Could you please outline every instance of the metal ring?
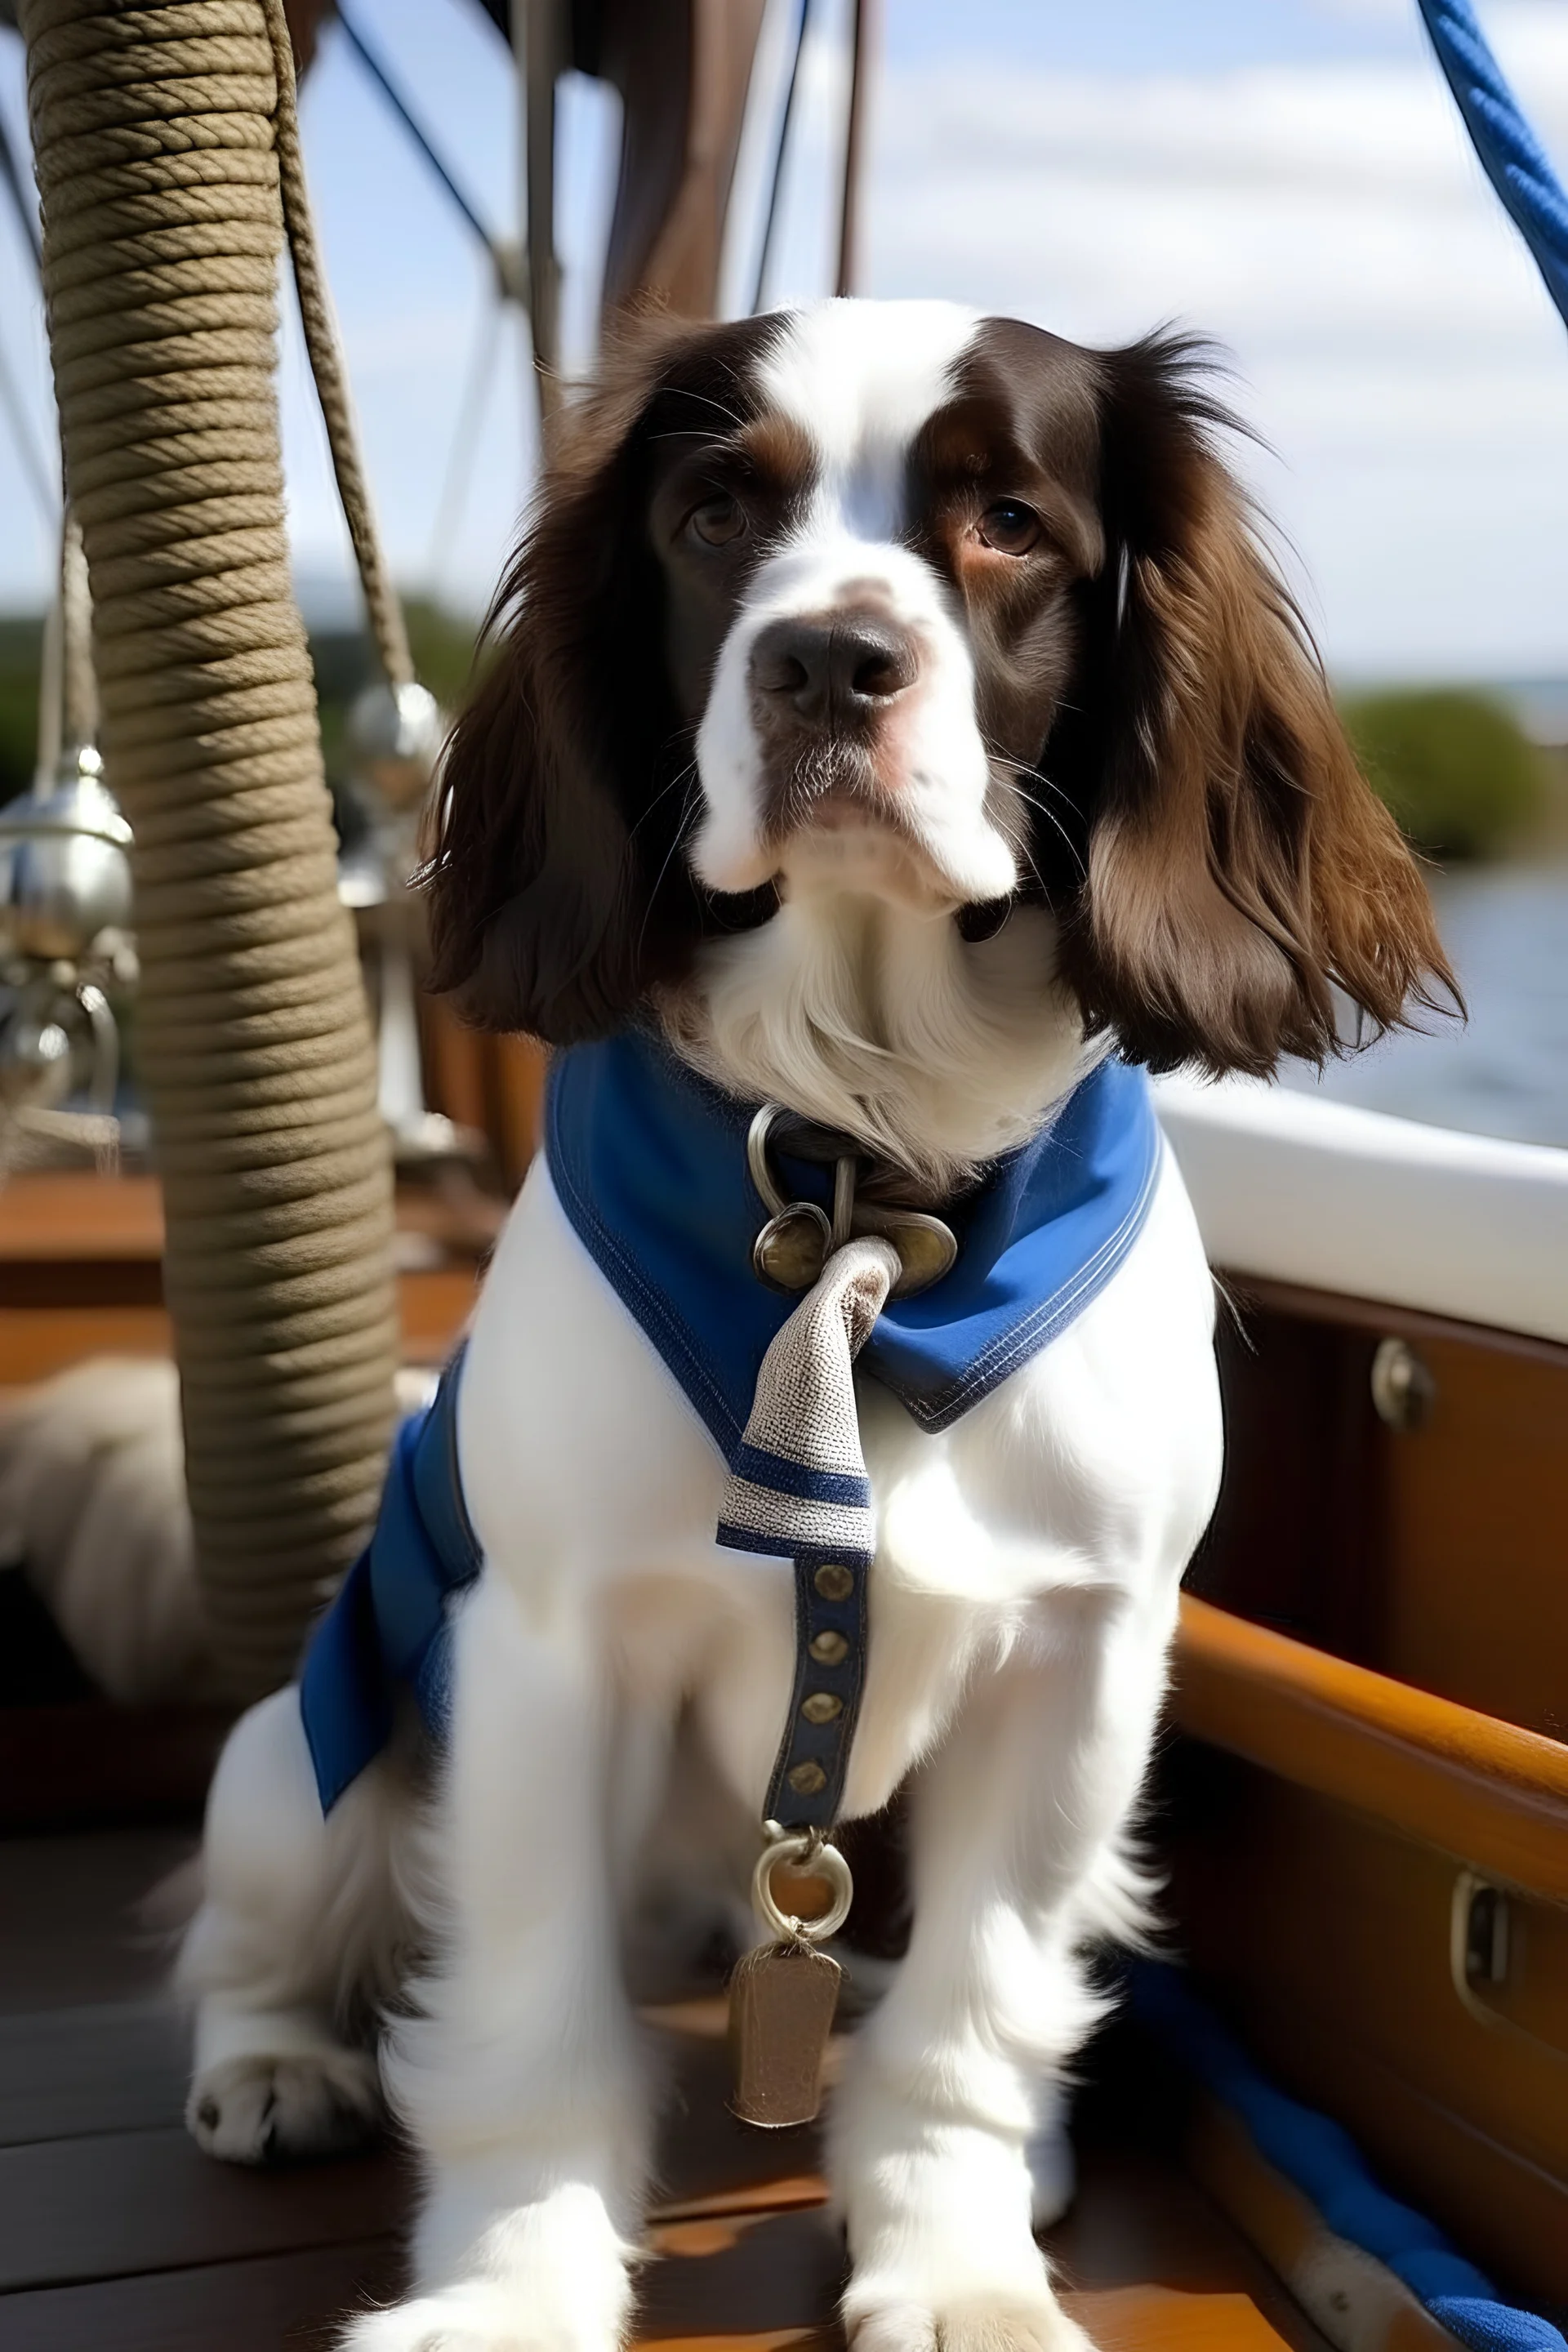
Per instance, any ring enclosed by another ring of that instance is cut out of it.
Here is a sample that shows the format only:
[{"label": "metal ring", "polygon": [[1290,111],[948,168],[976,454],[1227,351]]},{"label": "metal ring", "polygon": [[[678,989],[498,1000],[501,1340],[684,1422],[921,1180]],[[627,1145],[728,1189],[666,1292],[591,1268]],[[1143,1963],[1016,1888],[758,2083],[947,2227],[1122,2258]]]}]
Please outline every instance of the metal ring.
[{"label": "metal ring", "polygon": [[[792,1942],[821,1943],[837,1933],[848,1916],[853,1898],[853,1878],[848,1865],[839,1850],[826,1839],[818,1841],[814,1832],[785,1832],[771,1838],[757,1861],[752,1882],[752,1905],[777,1937]],[[773,1895],[771,1882],[774,1868],[785,1863],[805,1864],[828,1883],[833,1899],[826,1913],[807,1922],[783,1912]]]},{"label": "metal ring", "polygon": [[747,1160],[752,1181],[772,1219],[780,1216],[789,1205],[774,1180],[767,1152],[767,1137],[784,1107],[776,1103],[765,1103],[754,1115],[747,1137]]}]

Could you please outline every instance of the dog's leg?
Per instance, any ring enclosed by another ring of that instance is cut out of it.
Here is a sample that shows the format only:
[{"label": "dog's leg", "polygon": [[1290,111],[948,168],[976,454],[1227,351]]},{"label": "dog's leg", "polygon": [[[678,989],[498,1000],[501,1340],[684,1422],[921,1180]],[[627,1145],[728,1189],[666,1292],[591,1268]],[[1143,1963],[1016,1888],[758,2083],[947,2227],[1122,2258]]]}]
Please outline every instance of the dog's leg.
[{"label": "dog's leg", "polygon": [[356,2321],[345,2341],[364,2352],[611,2352],[624,2334],[631,2300],[627,2268],[641,2218],[647,2108],[637,2029],[621,1982],[607,1832],[610,1693],[597,1631],[568,1582],[524,1601],[491,1569],[456,1628],[454,1727],[435,1846],[447,1908],[441,1973],[426,1992],[426,2014],[399,2033],[387,2069],[395,2104],[423,2150],[428,2187],[415,2243],[418,2291],[411,2301]]},{"label": "dog's leg", "polygon": [[186,2111],[190,2130],[209,2153],[241,2163],[331,2152],[364,2137],[380,2116],[380,2094],[374,2053],[345,2042],[338,2026],[358,1996],[384,1983],[404,1920],[395,1885],[394,1847],[409,1804],[389,1762],[378,1760],[345,1793],[326,1821],[321,1814],[295,1689],[289,1687],[252,1708],[236,1727],[220,1759],[209,1802],[202,1861],[203,1899],[186,1935],[177,1973],[179,1990],[196,1998],[195,2074]]},{"label": "dog's leg", "polygon": [[909,1954],[882,2005],[860,2033],[834,2119],[832,2164],[855,2264],[844,2315],[858,2352],[1061,2352],[1087,2341],[1057,2304],[1032,2234],[1028,2146],[1064,2063],[1099,2011],[1074,1954],[1141,1780],[1163,1685],[1169,1612],[1109,1614],[1114,1604],[1083,1598],[1052,1602],[1047,1637],[1033,1647],[1028,1633],[999,1675],[979,1680],[953,1733],[922,1776],[912,1815],[913,1932]]}]

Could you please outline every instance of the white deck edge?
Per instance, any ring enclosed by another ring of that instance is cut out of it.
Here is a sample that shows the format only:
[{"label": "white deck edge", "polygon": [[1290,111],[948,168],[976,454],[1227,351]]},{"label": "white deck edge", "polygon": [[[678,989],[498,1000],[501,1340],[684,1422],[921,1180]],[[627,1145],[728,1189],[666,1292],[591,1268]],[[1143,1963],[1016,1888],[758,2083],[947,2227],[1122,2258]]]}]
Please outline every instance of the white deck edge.
[{"label": "white deck edge", "polygon": [[1568,1343],[1568,1151],[1434,1128],[1241,1078],[1209,1084],[1177,1075],[1154,1081],[1154,1103],[1192,1198],[1208,1256],[1216,1266]]}]

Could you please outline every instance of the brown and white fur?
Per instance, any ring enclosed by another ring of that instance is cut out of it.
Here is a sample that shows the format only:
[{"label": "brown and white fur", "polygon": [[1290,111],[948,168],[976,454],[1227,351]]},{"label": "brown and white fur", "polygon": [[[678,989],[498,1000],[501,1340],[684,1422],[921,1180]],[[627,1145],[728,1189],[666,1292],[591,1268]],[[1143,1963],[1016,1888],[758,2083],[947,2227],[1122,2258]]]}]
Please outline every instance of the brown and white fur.
[{"label": "brown and white fur", "polygon": [[[1214,444],[1218,418],[1189,347],[1165,339],[1104,354],[942,304],[836,304],[726,327],[645,330],[572,419],[516,569],[498,656],[451,742],[429,891],[438,978],[479,1021],[569,1045],[652,1008],[682,1055],[742,1097],[773,1097],[860,1137],[931,1201],[1026,1135],[1108,1045],[1149,1066],[1268,1072],[1280,1055],[1333,1050],[1336,992],[1385,1026],[1445,974],[1422,886],[1394,827],[1354,771],[1321,673]],[[544,1165],[535,1165],[497,1250],[468,1343],[458,1417],[462,1478],[486,1567],[458,1616],[454,1729],[427,1795],[400,1751],[376,1764],[322,1822],[292,1692],[246,1717],[220,1764],[206,1831],[206,1891],[181,1969],[199,2004],[192,2128],[215,2153],[243,2159],[331,2145],[373,2110],[378,2063],[343,2021],[393,1992],[413,1909],[432,1956],[379,2069],[425,2168],[412,2297],[350,2326],[356,2352],[610,2352],[628,2324],[653,2097],[617,1956],[620,1920],[682,1722],[694,1727],[712,1789],[756,1819],[790,1690],[794,1633],[788,1567],[720,1552],[712,1539],[723,1465],[694,1411],[568,1225]],[[1170,1157],[1146,1225],[1121,1268],[1079,1319],[944,1434],[926,1435],[873,1383],[859,1401],[879,1525],[867,1685],[845,1810],[864,1816],[909,1785],[914,1925],[907,1958],[856,2040],[830,2120],[830,2168],[853,2263],[844,2316],[861,2352],[1026,2352],[1080,2345],[1033,2239],[1027,2147],[1055,2117],[1063,2070],[1097,2011],[1081,1948],[1134,1925],[1139,1891],[1125,1843],[1161,1703],[1180,1577],[1214,1505],[1222,1458],[1209,1272]]]}]

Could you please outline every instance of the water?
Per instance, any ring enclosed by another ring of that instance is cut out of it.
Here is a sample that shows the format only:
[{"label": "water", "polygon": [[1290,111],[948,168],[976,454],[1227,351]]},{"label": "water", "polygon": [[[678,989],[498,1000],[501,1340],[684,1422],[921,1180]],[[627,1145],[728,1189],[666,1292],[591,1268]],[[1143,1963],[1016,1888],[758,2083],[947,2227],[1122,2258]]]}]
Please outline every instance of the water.
[{"label": "water", "polygon": [[1468,1003],[1468,1024],[1423,1015],[1426,1034],[1388,1036],[1352,1059],[1331,1066],[1321,1080],[1299,1065],[1286,1066],[1285,1084],[1336,1100],[1424,1122],[1532,1142],[1568,1147],[1568,866],[1477,869],[1441,877],[1432,886],[1443,939]]}]

